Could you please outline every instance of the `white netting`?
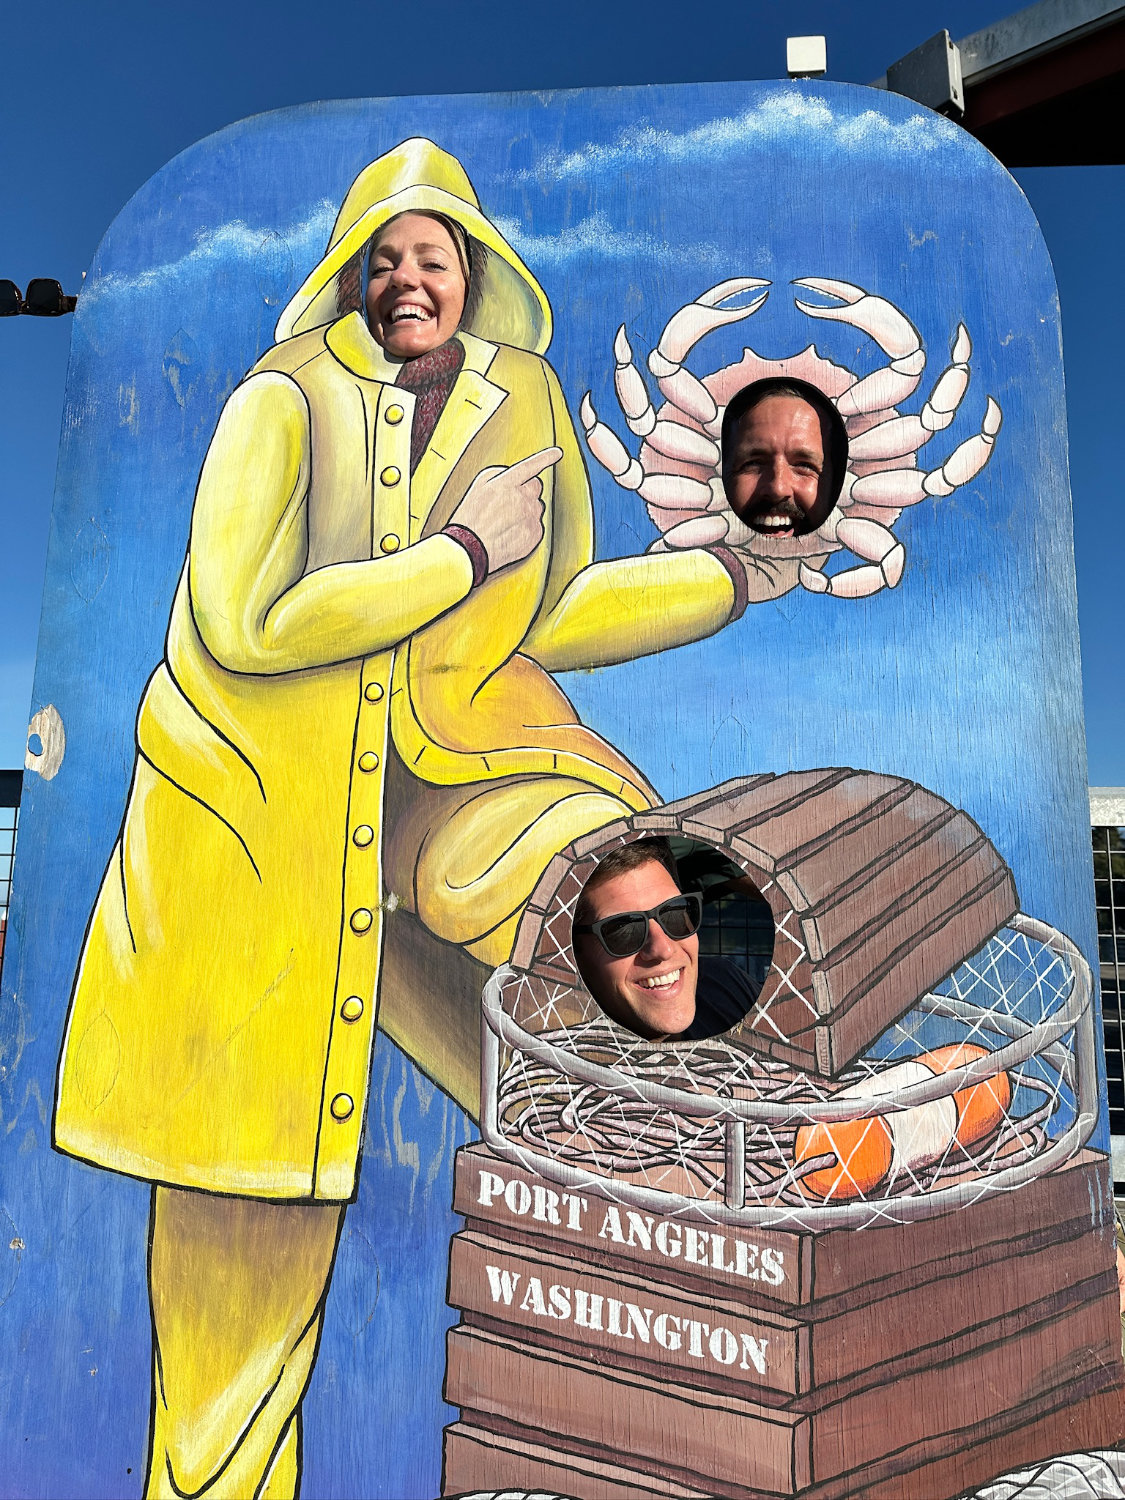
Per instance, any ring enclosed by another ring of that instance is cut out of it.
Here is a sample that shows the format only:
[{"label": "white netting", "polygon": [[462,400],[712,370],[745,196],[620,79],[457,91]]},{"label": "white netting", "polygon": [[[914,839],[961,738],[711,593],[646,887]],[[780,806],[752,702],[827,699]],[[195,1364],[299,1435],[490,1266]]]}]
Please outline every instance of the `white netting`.
[{"label": "white netting", "polygon": [[[1125,1455],[1111,1451],[1072,1454],[1042,1462],[1001,1477],[962,1500],[1125,1500]],[[573,1500],[559,1492],[517,1489],[479,1491],[463,1496],[460,1500]]]},{"label": "white netting", "polygon": [[[1097,1101],[1089,968],[1069,938],[1021,914],[885,1032],[871,1050],[834,1081],[768,1058],[744,1034],[670,1045],[644,1041],[601,1016],[560,1025],[559,1015],[574,1014],[573,991],[512,970],[499,970],[486,993],[484,1136],[491,1148],[567,1185],[589,1185],[620,1200],[666,1214],[688,1207],[707,1218],[811,1229],[918,1219],[1020,1184],[1076,1152],[1096,1123]],[[897,1066],[953,1047],[957,1064],[943,1073]],[[842,1125],[855,1121],[856,1152],[844,1162]]]}]

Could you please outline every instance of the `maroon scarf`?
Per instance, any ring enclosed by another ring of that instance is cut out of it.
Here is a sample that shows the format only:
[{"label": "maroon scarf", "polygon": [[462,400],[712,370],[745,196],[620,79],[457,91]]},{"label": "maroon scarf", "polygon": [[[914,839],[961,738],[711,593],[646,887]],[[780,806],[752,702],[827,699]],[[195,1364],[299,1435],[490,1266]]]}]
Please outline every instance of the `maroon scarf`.
[{"label": "maroon scarf", "polygon": [[413,474],[432,436],[464,361],[464,349],[458,340],[452,339],[444,344],[403,364],[395,382],[396,386],[412,392],[416,397],[411,434],[410,457],[410,470]]}]

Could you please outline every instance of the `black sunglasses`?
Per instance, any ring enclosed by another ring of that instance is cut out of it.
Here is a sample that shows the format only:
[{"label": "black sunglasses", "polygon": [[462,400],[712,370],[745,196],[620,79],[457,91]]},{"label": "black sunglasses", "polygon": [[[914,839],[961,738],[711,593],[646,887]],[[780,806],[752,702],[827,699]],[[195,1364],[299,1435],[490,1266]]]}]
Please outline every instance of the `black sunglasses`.
[{"label": "black sunglasses", "polygon": [[592,933],[611,957],[631,956],[642,949],[647,939],[649,919],[655,919],[669,938],[679,940],[695,935],[700,925],[703,903],[701,892],[686,892],[645,911],[628,911],[614,914],[589,924],[574,924],[574,934]]}]

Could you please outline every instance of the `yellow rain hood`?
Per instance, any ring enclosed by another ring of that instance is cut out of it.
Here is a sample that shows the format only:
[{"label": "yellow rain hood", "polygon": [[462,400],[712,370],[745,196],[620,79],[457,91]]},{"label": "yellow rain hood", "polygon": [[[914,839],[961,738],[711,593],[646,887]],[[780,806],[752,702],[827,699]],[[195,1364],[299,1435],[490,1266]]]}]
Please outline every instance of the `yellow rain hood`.
[{"label": "yellow rain hood", "polygon": [[404,141],[366,167],[351,186],[340,209],[325,254],[281,314],[274,334],[278,342],[334,321],[339,315],[336,299],[336,277],[340,270],[386,221],[405,212],[440,212],[461,225],[470,237],[488,249],[481,299],[466,330],[487,340],[541,353],[546,352],[552,333],[551,309],[543,290],[511,246],[482,212],[468,176],[458,160],[426,138],[416,137]]}]

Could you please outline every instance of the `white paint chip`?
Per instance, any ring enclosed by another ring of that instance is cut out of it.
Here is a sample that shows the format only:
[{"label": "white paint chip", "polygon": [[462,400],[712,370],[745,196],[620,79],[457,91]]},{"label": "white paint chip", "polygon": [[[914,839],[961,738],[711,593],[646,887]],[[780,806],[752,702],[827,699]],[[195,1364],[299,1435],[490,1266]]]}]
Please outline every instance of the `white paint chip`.
[{"label": "white paint chip", "polygon": [[[62,718],[52,703],[34,715],[28,727],[28,742],[25,755],[25,769],[37,772],[46,780],[52,780],[60,768],[65,754],[66,738]],[[31,742],[36,737],[40,748],[34,749]]]}]

